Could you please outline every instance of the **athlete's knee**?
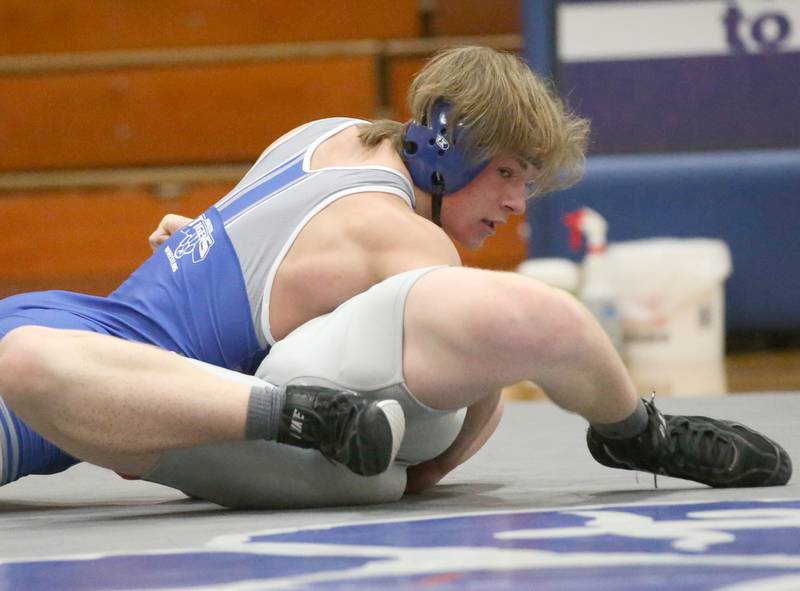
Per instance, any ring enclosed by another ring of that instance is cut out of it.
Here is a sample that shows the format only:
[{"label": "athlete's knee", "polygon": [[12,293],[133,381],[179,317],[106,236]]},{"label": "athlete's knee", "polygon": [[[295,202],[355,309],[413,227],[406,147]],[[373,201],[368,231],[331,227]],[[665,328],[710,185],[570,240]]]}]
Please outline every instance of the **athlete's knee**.
[{"label": "athlete's knee", "polygon": [[[458,268],[434,272],[422,279],[410,294],[406,309],[407,346],[412,339],[408,335],[423,334],[426,340],[436,341],[438,349],[453,351],[459,355],[481,359],[488,354],[495,358],[516,358],[535,355],[550,359],[561,358],[577,347],[588,325],[585,310],[570,294],[519,274]],[[425,346],[421,350],[428,351],[431,347]]]},{"label": "athlete's knee", "polygon": [[587,326],[588,318],[582,306],[568,293],[528,278],[504,272],[492,278],[492,283],[482,304],[483,313],[474,315],[472,322],[478,338],[491,347],[538,355],[557,357],[567,354],[579,345]]},{"label": "athlete's knee", "polygon": [[0,341],[0,379],[5,380],[24,376],[35,371],[38,355],[38,346],[42,340],[42,330],[47,330],[36,326],[23,326],[14,329],[7,333]]},{"label": "athlete's knee", "polygon": [[13,407],[15,403],[33,397],[39,392],[52,374],[52,357],[50,353],[54,339],[58,338],[57,330],[36,326],[24,326],[13,329],[0,340],[0,392],[8,403]]}]

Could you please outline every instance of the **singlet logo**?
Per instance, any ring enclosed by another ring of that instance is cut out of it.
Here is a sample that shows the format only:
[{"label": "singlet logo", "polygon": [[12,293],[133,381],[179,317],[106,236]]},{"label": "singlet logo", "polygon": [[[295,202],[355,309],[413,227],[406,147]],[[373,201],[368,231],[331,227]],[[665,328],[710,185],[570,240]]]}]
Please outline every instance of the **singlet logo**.
[{"label": "singlet logo", "polygon": [[179,231],[184,236],[173,252],[169,245],[165,248],[165,253],[169,261],[172,271],[176,272],[178,268],[177,260],[191,254],[192,263],[198,263],[204,260],[213,245],[215,241],[213,235],[214,228],[212,222],[203,214],[188,224]]}]

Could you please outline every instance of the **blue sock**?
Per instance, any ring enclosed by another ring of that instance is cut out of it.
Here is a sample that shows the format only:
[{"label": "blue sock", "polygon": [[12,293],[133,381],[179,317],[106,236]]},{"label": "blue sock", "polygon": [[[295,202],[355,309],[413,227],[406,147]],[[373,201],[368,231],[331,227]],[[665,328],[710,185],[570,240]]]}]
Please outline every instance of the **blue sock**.
[{"label": "blue sock", "polygon": [[53,445],[19,419],[6,405],[0,396],[0,456],[0,485],[9,483],[29,474],[50,474],[62,471],[80,461]]}]

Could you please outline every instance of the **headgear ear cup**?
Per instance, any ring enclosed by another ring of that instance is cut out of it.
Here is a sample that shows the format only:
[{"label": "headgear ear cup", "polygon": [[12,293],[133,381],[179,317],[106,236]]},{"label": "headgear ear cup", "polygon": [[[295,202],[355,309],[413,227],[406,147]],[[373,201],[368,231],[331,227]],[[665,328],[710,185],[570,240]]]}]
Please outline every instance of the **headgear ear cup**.
[{"label": "headgear ear cup", "polygon": [[[428,117],[419,122],[413,120],[407,125],[403,141],[403,157],[415,185],[434,196],[434,208],[441,196],[458,191],[474,179],[487,165],[487,161],[470,165],[464,148],[463,135],[466,131],[461,123],[455,124],[448,140],[448,125],[453,124],[449,119],[451,108],[449,103],[440,100],[435,102]],[[438,216],[434,211],[434,221],[438,223]]]}]

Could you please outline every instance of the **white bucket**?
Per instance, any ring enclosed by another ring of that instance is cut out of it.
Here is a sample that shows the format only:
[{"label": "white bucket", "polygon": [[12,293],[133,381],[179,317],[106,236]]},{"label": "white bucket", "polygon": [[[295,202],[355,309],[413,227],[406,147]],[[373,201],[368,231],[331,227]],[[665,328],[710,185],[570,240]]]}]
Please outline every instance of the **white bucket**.
[{"label": "white bucket", "polygon": [[538,280],[551,286],[565,290],[575,295],[579,285],[580,273],[578,265],[569,259],[555,258],[533,258],[525,261],[518,266],[517,272],[521,274]]},{"label": "white bucket", "polygon": [[700,239],[653,239],[618,243],[610,246],[608,252],[617,295],[619,312],[622,320],[627,361],[631,364],[716,360],[723,359],[725,330],[724,311],[724,281],[731,273],[731,258],[727,245],[720,240]]}]

